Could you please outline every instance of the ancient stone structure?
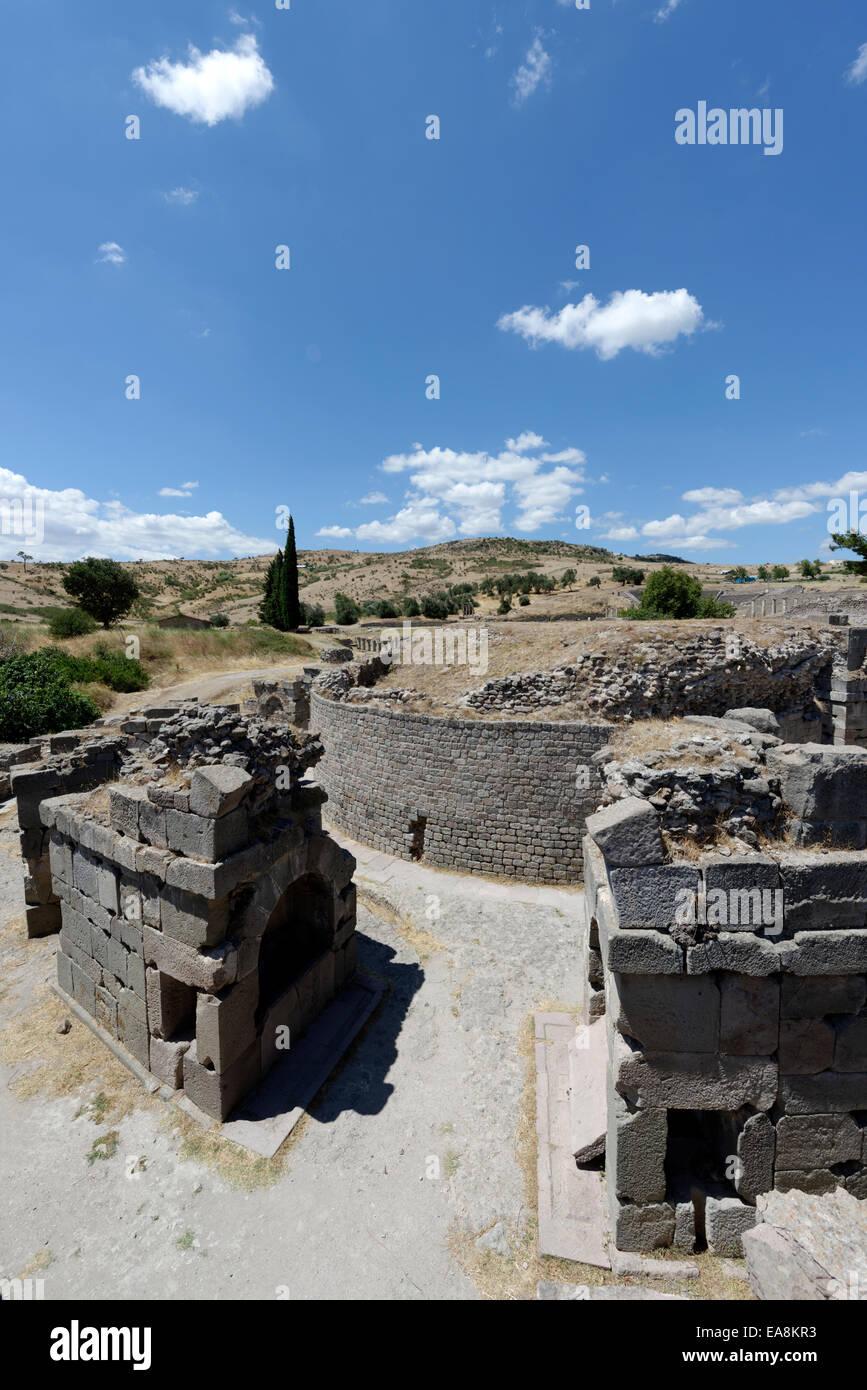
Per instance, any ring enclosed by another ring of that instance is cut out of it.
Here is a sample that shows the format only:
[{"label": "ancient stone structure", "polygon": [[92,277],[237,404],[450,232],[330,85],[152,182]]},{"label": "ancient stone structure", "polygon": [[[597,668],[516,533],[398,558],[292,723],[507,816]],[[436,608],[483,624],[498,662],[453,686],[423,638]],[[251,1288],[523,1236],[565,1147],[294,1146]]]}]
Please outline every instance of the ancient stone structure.
[{"label": "ancient stone structure", "polygon": [[819,704],[825,718],[826,739],[834,744],[867,746],[867,627],[851,627],[846,630],[846,646],[833,664],[829,690],[821,692]]},{"label": "ancient stone structure", "polygon": [[[206,1114],[222,1120],[324,1009],[356,969],[354,862],[321,828],[321,788],[301,779],[323,754],[318,739],[292,734],[283,717],[243,719],[237,707],[188,704],[121,718],[113,734],[94,737],[80,749],[49,750],[39,767],[14,772],[25,822],[37,817],[50,855],[50,886],[62,918],[56,969],[60,989],[163,1084],[179,1089]],[[90,791],[76,789],[97,782],[95,769],[124,779]]]},{"label": "ancient stone structure", "polygon": [[599,801],[602,779],[590,760],[612,733],[607,724],[496,722],[435,718],[369,704],[359,705],[326,697],[317,684],[311,696],[311,727],[320,734],[326,751],[317,773],[329,797],[328,818],[356,839],[406,859],[423,859],[426,864],[463,871],[487,873],[534,882],[569,882],[581,877],[581,832],[586,816]]},{"label": "ancient stone structure", "polygon": [[656,807],[644,798],[626,795],[588,819],[585,846],[588,1012],[607,1033],[608,1085],[605,1163],[611,1227],[615,1244],[627,1252],[670,1246],[691,1251],[697,1239],[717,1254],[740,1255],[742,1235],[757,1223],[757,1198],[774,1189],[824,1193],[838,1186],[861,1199],[867,1192],[867,750],[775,743],[768,746],[790,832],[788,841],[741,853],[709,846],[697,860],[667,853]]}]

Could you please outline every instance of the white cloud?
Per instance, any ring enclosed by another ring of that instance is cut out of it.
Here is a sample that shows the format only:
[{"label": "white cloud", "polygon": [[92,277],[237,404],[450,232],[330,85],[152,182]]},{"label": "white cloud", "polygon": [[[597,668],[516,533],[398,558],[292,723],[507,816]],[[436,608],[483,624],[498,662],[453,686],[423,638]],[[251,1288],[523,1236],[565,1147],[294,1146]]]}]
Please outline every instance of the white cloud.
[{"label": "white cloud", "polygon": [[849,471],[834,482],[821,481],[776,491],[773,495],[775,502],[801,502],[847,495],[852,491],[867,491],[867,471],[855,472]]},{"label": "white cloud", "polygon": [[622,542],[634,540],[638,538],[640,533],[635,526],[628,525],[620,527],[613,527],[608,531],[601,534],[601,539],[605,539],[618,542]]},{"label": "white cloud", "polygon": [[[5,531],[0,537],[0,553],[11,558],[22,547],[33,553],[36,559],[70,561],[89,555],[129,560],[140,559],[156,560],[180,556],[236,556],[272,553],[276,548],[275,540],[251,536],[236,529],[218,510],[199,516],[134,512],[117,500],[98,501],[75,487],[56,491],[31,485],[26,478],[0,467],[0,503],[13,516],[20,502],[28,536]],[[43,515],[44,540],[33,538],[32,521]]]},{"label": "white cloud", "polygon": [[334,538],[345,538],[353,535],[352,529],[339,526],[331,526],[318,529],[315,535]]},{"label": "white cloud", "polygon": [[860,85],[867,79],[867,42],[860,46],[856,57],[845,73],[845,79],[849,84]]},{"label": "white cloud", "polygon": [[571,498],[583,492],[585,454],[577,448],[567,448],[557,453],[539,455],[538,448],[548,447],[543,436],[529,430],[508,441],[504,450],[494,456],[483,451],[467,452],[438,447],[427,449],[416,443],[408,453],[387,456],[380,467],[385,474],[406,474],[410,487],[405,496],[405,505],[392,516],[361,525],[352,532],[360,540],[399,544],[420,539],[431,541],[448,539],[456,535],[503,534],[503,510],[512,501],[518,510],[508,524],[512,530],[534,531],[563,517]]},{"label": "white cloud", "polygon": [[551,59],[542,42],[541,36],[537,34],[525,57],[524,61],[512,78],[514,93],[513,101],[515,106],[521,106],[537,89],[541,83],[550,81]]},{"label": "white cloud", "polygon": [[199,486],[198,482],[182,482],[178,488],[169,487],[167,486],[160,489],[158,495],[168,497],[187,497],[192,495],[192,491]]},{"label": "white cloud", "polygon": [[743,495],[737,489],[720,489],[711,487],[690,490],[683,494],[683,500],[698,504],[730,504],[737,503],[743,500]]},{"label": "white cloud", "polygon": [[379,504],[387,503],[388,499],[384,493],[376,491],[365,496],[360,499],[360,504],[364,505]]},{"label": "white cloud", "polygon": [[686,289],[648,293],[637,290],[613,293],[607,305],[601,305],[591,293],[578,304],[568,304],[555,314],[547,308],[528,306],[500,318],[497,325],[502,331],[514,331],[535,346],[541,342],[555,342],[570,350],[592,348],[602,360],[610,360],[626,347],[653,355],[682,335],[689,336],[702,326],[704,317],[702,307]]},{"label": "white cloud", "polygon": [[676,10],[681,2],[681,0],[665,0],[665,3],[655,12],[654,21],[658,23],[665,22]]},{"label": "white cloud", "polygon": [[122,247],[115,242],[106,242],[101,244],[98,249],[100,253],[99,258],[99,263],[122,264],[126,262],[126,254]]},{"label": "white cloud", "polygon": [[547,442],[539,435],[531,431],[527,431],[520,434],[517,439],[510,439],[506,441],[506,448],[516,453],[522,453],[528,450],[541,448],[546,446]]},{"label": "white cloud", "polygon": [[[677,551],[692,550],[725,549],[737,548],[737,542],[715,536],[699,534],[677,538]],[[644,548],[652,551],[657,548],[648,542]]]},{"label": "white cloud", "polygon": [[195,202],[199,196],[198,191],[185,188],[181,185],[168,192],[163,192],[163,198],[168,203],[183,206],[188,206]]},{"label": "white cloud", "polygon": [[256,38],[249,34],[240,35],[232,51],[214,49],[205,55],[192,45],[189,49],[189,62],[172,63],[166,56],[134,70],[132,79],[155,104],[196,122],[212,126],[229,117],[240,118],[246,110],[264,102],[274,88],[274,79],[258,50]]}]

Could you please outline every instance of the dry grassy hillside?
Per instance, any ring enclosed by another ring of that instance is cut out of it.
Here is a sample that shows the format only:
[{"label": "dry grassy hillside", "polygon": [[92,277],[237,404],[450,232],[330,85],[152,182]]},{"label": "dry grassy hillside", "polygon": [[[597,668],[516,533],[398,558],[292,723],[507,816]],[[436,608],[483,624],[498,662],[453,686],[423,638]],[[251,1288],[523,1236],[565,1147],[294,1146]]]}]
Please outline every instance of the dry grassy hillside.
[{"label": "dry grassy hillside", "polygon": [[[578,573],[573,588],[546,595],[531,595],[529,607],[515,608],[513,618],[604,616],[612,605],[622,606],[625,597],[611,579],[613,565],[626,562],[651,573],[663,562],[614,554],[606,550],[558,541],[520,541],[505,537],[455,541],[395,553],[367,553],[345,550],[299,551],[301,598],[331,611],[338,589],[358,601],[413,595],[419,599],[436,590],[460,583],[479,583],[486,578],[531,569],[559,580],[568,567]],[[185,560],[125,562],[134,571],[143,595],[134,617],[153,620],[180,612],[206,618],[221,612],[235,625],[255,618],[270,555],[223,561]],[[0,561],[0,620],[38,622],[50,608],[68,604],[62,585],[63,566],[58,563],[41,564]],[[729,565],[683,563],[708,589],[730,588],[724,577]],[[838,571],[828,569],[829,582],[812,587],[826,591],[845,583]],[[486,617],[495,611],[497,603],[480,596],[478,613]],[[790,582],[772,586],[772,591],[784,593],[798,581],[795,565],[789,562],[793,573]],[[599,577],[600,587],[588,587],[588,579]]]}]

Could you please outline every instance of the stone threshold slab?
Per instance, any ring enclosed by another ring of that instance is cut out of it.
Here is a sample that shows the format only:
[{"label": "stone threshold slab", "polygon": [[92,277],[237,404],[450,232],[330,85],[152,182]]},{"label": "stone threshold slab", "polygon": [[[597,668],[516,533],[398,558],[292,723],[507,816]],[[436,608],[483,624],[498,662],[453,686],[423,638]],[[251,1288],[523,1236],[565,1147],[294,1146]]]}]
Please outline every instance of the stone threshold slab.
[{"label": "stone threshold slab", "polygon": [[534,1016],[535,1032],[539,1253],[607,1269],[612,1268],[607,1249],[609,1235],[602,1176],[598,1171],[578,1168],[575,1162],[572,1140],[570,1044],[575,1035],[575,1019],[568,1013],[538,1013]]},{"label": "stone threshold slab", "polygon": [[198,1123],[262,1157],[271,1157],[278,1151],[378,1005],[385,987],[370,977],[357,973],[309,1028],[306,1034],[245,1098],[233,1113],[235,1118],[222,1123],[199,1109],[180,1090],[175,1091],[158,1080],[53,980],[48,980],[49,987],[72,1016],[89,1028],[106,1049],[132,1073],[148,1093],[172,1102]]},{"label": "stone threshold slab", "polygon": [[241,1102],[234,1113],[235,1117],[223,1123],[221,1133],[223,1137],[263,1157],[272,1157],[282,1145],[380,1002],[385,986],[365,975],[357,974],[315,1021],[302,1038],[251,1092]]}]

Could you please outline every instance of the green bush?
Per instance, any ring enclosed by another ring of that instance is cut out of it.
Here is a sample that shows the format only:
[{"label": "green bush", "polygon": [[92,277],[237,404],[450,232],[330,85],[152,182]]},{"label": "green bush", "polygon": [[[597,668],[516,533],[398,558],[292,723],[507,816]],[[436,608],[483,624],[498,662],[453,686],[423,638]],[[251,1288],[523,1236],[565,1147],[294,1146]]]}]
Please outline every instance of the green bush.
[{"label": "green bush", "polygon": [[529,606],[530,602],[529,598],[525,593],[520,596],[519,602],[520,606]]},{"label": "green bush", "polygon": [[99,708],[92,700],[72,690],[51,649],[6,659],[0,666],[0,740],[11,742],[25,742],[36,736],[86,726],[100,716]]},{"label": "green bush", "polygon": [[63,639],[86,635],[94,631],[97,626],[95,620],[81,609],[71,608],[57,610],[49,620],[49,630],[52,637]]},{"label": "green bush", "polygon": [[60,677],[68,683],[101,683],[118,692],[128,693],[147,689],[150,681],[149,675],[138,660],[127,658],[122,651],[112,648],[105,642],[96,643],[93,654],[89,656],[74,656],[60,648],[50,647],[43,649],[43,653],[53,664]]},{"label": "green bush", "polygon": [[322,605],[315,603],[309,603],[302,601],[300,606],[303,624],[312,627],[322,627],[325,623],[325,613]]},{"label": "green bush", "polygon": [[227,616],[223,614],[216,614],[211,616],[210,621],[212,627],[219,628],[225,628],[229,626],[229,620]]},{"label": "green bush", "polygon": [[336,621],[338,625],[352,625],[357,623],[360,613],[359,605],[350,597],[338,591],[335,595],[335,607]]}]

